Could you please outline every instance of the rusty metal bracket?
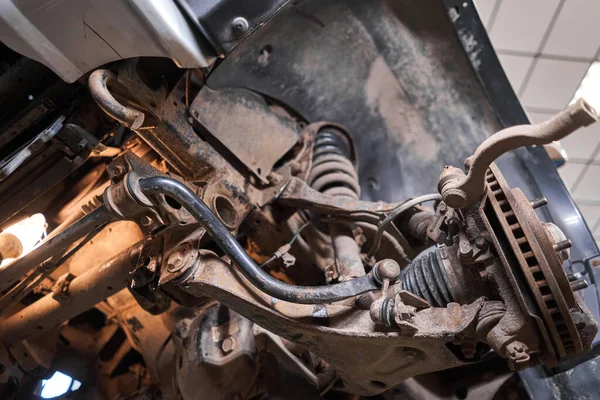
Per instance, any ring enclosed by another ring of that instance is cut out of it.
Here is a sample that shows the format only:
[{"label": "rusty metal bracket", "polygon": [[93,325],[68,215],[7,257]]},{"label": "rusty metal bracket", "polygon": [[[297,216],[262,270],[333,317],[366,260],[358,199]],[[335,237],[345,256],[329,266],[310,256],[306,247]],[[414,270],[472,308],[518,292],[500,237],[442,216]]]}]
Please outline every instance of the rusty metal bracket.
[{"label": "rusty metal bracket", "polygon": [[[52,345],[52,341],[47,340],[47,337],[39,337],[35,338],[28,338],[11,344],[8,348],[11,356],[13,357],[20,369],[32,374],[39,374],[49,369],[56,352],[56,348]],[[58,336],[58,332],[52,334]]]},{"label": "rusty metal bracket", "polygon": [[204,85],[190,107],[190,111],[193,118],[204,127],[207,132],[224,146],[250,171],[264,184],[270,183],[267,178],[274,166],[299,140],[300,130],[295,120],[281,112],[274,112],[272,108],[260,95],[245,89],[237,88],[233,89],[213,90]]},{"label": "rusty metal bracket", "polygon": [[69,272],[59,277],[54,286],[52,290],[52,295],[54,299],[60,303],[67,303],[71,300],[68,292],[69,286],[71,282],[76,276]]},{"label": "rusty metal bracket", "polygon": [[150,199],[139,189],[139,181],[144,178],[155,176],[166,176],[162,172],[142,160],[132,153],[125,153],[106,167],[113,184],[104,191],[103,201],[107,209],[116,217],[120,219],[127,219],[136,222],[145,233],[155,232],[167,226],[185,224],[194,222],[193,218],[183,209],[179,205],[174,203],[170,204],[164,197]]},{"label": "rusty metal bracket", "polygon": [[297,343],[318,354],[337,369],[346,391],[363,395],[371,395],[382,392],[409,377],[427,372],[463,365],[467,362],[457,357],[446,345],[456,339],[464,330],[473,325],[485,300],[481,298],[471,304],[460,306],[454,302],[453,307],[417,309],[411,319],[411,324],[416,328],[410,332],[400,332],[373,322],[369,311],[342,302],[316,305],[296,304],[280,300],[266,294],[255,287],[238,271],[225,261],[214,255],[200,255],[198,266],[190,277],[178,283],[180,289],[198,297],[207,296],[218,299],[223,304],[277,335]]},{"label": "rusty metal bracket", "polygon": [[474,155],[468,158],[465,163],[469,169],[466,176],[462,170],[448,165],[442,173],[439,181],[438,188],[443,197],[445,203],[452,208],[465,208],[481,198],[485,190],[485,175],[488,168],[495,159],[507,152],[523,146],[544,145],[561,139],[572,133],[579,128],[587,126],[597,121],[598,116],[595,110],[587,103],[582,98],[544,123],[532,125],[521,125],[507,128],[497,133],[486,140],[480,145]]},{"label": "rusty metal bracket", "polygon": [[341,196],[332,196],[321,193],[312,188],[304,181],[298,178],[294,177],[290,181],[277,200],[280,205],[313,211],[319,214],[339,216],[358,221],[363,221],[377,224],[386,217],[388,213],[398,207],[399,203],[370,202],[354,200],[350,198]]}]

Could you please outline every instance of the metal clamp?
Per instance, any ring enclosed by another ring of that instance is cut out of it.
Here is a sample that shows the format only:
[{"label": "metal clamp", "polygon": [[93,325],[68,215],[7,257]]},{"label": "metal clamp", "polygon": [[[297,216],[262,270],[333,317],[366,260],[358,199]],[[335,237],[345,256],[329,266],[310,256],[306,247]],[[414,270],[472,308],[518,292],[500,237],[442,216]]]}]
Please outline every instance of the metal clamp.
[{"label": "metal clamp", "polygon": [[67,303],[71,300],[69,294],[68,295],[69,286],[71,282],[76,276],[69,272],[59,277],[54,286],[52,290],[52,295],[54,299],[60,303]]}]

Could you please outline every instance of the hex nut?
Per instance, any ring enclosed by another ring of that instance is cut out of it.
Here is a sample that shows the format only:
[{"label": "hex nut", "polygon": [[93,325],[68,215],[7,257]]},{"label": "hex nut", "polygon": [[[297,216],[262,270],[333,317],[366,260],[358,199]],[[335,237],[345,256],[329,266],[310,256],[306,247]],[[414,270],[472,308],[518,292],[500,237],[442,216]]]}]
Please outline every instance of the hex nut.
[{"label": "hex nut", "polygon": [[221,345],[221,348],[224,353],[227,354],[231,353],[235,348],[236,346],[236,342],[234,338],[233,337],[229,337],[225,339],[224,339]]}]

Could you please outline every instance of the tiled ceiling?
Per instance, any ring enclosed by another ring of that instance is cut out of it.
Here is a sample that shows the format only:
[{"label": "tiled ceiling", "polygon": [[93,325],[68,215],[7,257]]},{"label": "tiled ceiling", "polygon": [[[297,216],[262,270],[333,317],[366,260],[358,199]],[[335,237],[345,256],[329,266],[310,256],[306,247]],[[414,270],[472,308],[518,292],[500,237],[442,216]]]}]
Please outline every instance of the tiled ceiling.
[{"label": "tiled ceiling", "polygon": [[[600,35],[597,27],[600,23],[600,0],[475,0],[481,17],[507,75],[533,123],[543,122],[569,104],[577,93],[585,92],[584,97],[600,111],[600,63],[591,66],[600,59]],[[559,172],[576,201],[596,239],[600,243],[600,127],[600,123],[574,133],[560,142],[569,157],[567,163],[559,168]],[[585,87],[582,82],[587,73]]]}]

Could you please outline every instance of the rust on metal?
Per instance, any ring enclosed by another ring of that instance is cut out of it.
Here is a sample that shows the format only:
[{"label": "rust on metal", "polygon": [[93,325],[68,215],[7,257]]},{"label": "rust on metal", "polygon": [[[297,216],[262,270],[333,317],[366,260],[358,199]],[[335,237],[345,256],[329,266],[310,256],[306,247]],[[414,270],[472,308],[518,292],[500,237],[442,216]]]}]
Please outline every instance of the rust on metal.
[{"label": "rust on metal", "polygon": [[474,155],[465,160],[469,170],[467,175],[453,167],[446,167],[440,178],[439,189],[447,205],[454,208],[462,208],[472,204],[483,196],[485,188],[485,176],[489,166],[496,158],[509,151],[524,146],[543,145],[562,139],[579,128],[587,126],[597,121],[598,116],[595,110],[581,98],[574,103],[544,123],[532,125],[521,125],[507,128],[491,136],[480,145]]},{"label": "rust on metal", "polygon": [[277,161],[281,159],[298,141],[300,132],[294,120],[290,117],[285,117],[283,109],[278,114],[272,111],[273,106],[269,106],[263,98],[256,94],[245,89],[231,89],[213,90],[204,85],[190,107],[192,117],[201,125],[236,157],[266,185],[268,181],[268,177]]},{"label": "rust on metal", "polygon": [[109,86],[118,83],[115,74],[111,71],[99,69],[93,72],[89,78],[89,85],[92,96],[100,108],[110,116],[123,124],[133,130],[137,130],[143,125],[145,116],[142,112],[125,106],[118,102],[109,91]]},{"label": "rust on metal", "polygon": [[[544,226],[535,213],[530,202],[519,189],[510,189],[500,174],[496,166],[492,165],[486,175],[487,197],[497,216],[504,236],[510,245],[510,249],[505,248],[517,262],[518,273],[524,277],[536,303],[534,314],[539,314],[544,324],[537,323],[543,338],[547,331],[552,344],[545,356],[551,359],[554,352],[560,359],[572,354],[581,353],[590,343],[584,345],[573,320],[572,312],[579,312],[578,302],[570,286],[565,273],[562,268],[562,260],[555,251],[553,241]],[[526,298],[528,294],[524,293],[519,296]],[[519,286],[514,286],[516,291],[520,292]],[[508,269],[510,263],[504,262]]]}]

